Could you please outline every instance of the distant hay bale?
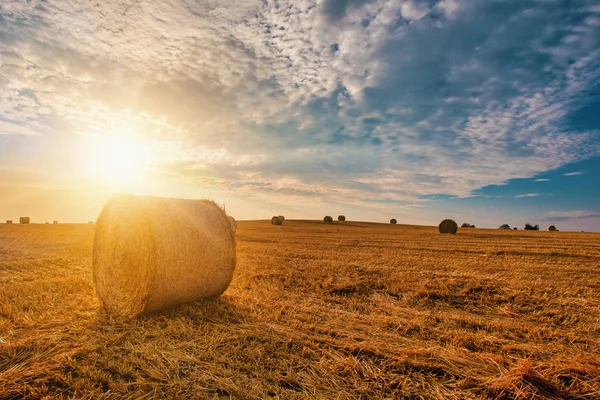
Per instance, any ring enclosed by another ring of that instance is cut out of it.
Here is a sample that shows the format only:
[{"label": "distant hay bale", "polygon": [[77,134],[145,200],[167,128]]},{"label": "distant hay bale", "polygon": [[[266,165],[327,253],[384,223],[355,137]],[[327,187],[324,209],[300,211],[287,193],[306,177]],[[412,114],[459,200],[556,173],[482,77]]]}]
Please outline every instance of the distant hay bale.
[{"label": "distant hay bale", "polygon": [[283,221],[279,216],[273,216],[271,220],[272,225],[282,225]]},{"label": "distant hay bale", "polygon": [[237,223],[235,219],[233,217],[229,216],[228,217],[232,230],[235,231],[237,230]]},{"label": "distant hay bale", "polygon": [[45,222],[45,224],[49,224],[49,222]]},{"label": "distant hay bale", "polygon": [[30,224],[30,217],[20,217],[19,222],[21,224]]},{"label": "distant hay bale", "polygon": [[444,219],[439,225],[439,232],[443,234],[456,234],[458,227],[457,223],[454,220],[450,219]]},{"label": "distant hay bale", "polygon": [[6,220],[6,224],[11,224],[14,222],[11,220]]},{"label": "distant hay bale", "polygon": [[285,221],[285,217],[281,215],[277,216],[283,221],[281,222]]},{"label": "distant hay bale", "polygon": [[347,218],[343,215],[339,215],[337,219],[339,220],[337,221],[345,221],[346,219]]},{"label": "distant hay bale", "polygon": [[391,219],[390,222],[390,224],[394,225],[397,224],[397,220],[395,219]]},{"label": "distant hay bale", "polygon": [[553,225],[549,225],[551,226],[548,226],[547,230],[550,231],[557,231],[556,227]]},{"label": "distant hay bale", "polygon": [[330,216],[325,216],[323,220],[324,223],[331,223],[333,222],[333,218]]},{"label": "distant hay bale", "polygon": [[235,266],[235,236],[225,212],[212,201],[162,198],[147,196],[120,195],[111,199],[104,207],[96,222],[96,231],[93,247],[93,278],[97,294],[105,310],[115,314],[131,316],[162,309],[174,305],[218,296],[226,290],[231,280]]},{"label": "distant hay bale", "polygon": [[506,224],[501,225],[498,229],[502,229],[509,230],[511,229],[510,225]]},{"label": "distant hay bale", "polygon": [[58,222],[59,221],[55,220],[54,219],[53,224],[58,224]]}]

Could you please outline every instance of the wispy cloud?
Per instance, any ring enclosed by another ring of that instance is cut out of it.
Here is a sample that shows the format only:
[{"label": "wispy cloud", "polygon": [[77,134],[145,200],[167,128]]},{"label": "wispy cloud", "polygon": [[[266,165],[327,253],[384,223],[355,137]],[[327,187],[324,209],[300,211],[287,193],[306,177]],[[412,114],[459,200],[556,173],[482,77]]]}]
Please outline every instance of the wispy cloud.
[{"label": "wispy cloud", "polygon": [[577,219],[600,218],[600,211],[588,210],[574,210],[570,211],[551,211],[548,216],[549,219],[558,221],[563,220]]},{"label": "wispy cloud", "polygon": [[536,197],[541,196],[541,193],[529,193],[525,194],[520,194],[515,196],[515,198],[523,198]]},{"label": "wispy cloud", "polygon": [[579,176],[585,174],[585,171],[577,171],[575,172],[565,173],[564,176]]},{"label": "wispy cloud", "polygon": [[537,179],[533,181],[535,182],[546,182],[550,181],[550,179],[542,178],[541,179]]},{"label": "wispy cloud", "polygon": [[14,122],[1,122],[0,132],[14,134],[59,132],[66,137],[107,130],[107,122],[127,118],[135,120],[143,134],[158,140],[180,141],[187,157],[169,173],[184,180],[223,188],[322,199],[341,198],[351,202],[387,199],[418,202],[418,197],[440,193],[463,197],[484,186],[503,183],[512,178],[526,178],[600,153],[600,146],[589,132],[567,131],[559,122],[586,97],[586,89],[600,78],[600,26],[593,0],[564,8],[559,1],[540,4],[529,1],[494,3],[471,0],[446,0],[439,2],[364,0],[350,1],[238,1],[200,2],[147,0],[116,2],[73,0],[44,3],[4,0],[0,12],[0,115]]}]

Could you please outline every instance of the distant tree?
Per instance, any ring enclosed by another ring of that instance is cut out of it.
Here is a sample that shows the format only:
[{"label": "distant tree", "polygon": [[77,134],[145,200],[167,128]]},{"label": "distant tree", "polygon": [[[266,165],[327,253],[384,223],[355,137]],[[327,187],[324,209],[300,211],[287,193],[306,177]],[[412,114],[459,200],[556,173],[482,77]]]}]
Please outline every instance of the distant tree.
[{"label": "distant tree", "polygon": [[461,226],[461,228],[469,228],[472,226],[468,223],[463,223]]},{"label": "distant tree", "polygon": [[472,228],[476,228],[476,226],[474,225],[469,226]]},{"label": "distant tree", "polygon": [[535,231],[539,230],[539,225],[532,225],[528,223],[526,223],[524,229],[527,230],[537,230]]},{"label": "distant tree", "polygon": [[500,226],[499,229],[505,229],[509,230],[511,229],[510,225],[506,224],[504,224]]}]

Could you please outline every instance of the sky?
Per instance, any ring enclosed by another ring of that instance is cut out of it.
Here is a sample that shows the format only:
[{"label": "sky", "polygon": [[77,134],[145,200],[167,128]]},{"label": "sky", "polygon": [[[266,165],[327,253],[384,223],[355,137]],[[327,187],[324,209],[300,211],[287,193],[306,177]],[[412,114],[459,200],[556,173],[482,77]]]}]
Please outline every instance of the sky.
[{"label": "sky", "polygon": [[559,230],[600,231],[600,6],[597,0],[388,0],[261,1],[249,0],[106,0],[2,0],[0,7],[0,221],[29,215],[34,222],[94,220],[111,195],[122,192],[184,198],[212,198],[237,219],[261,219],[284,214],[288,219],[346,215],[347,219],[434,225],[446,217],[484,227],[555,224]]}]

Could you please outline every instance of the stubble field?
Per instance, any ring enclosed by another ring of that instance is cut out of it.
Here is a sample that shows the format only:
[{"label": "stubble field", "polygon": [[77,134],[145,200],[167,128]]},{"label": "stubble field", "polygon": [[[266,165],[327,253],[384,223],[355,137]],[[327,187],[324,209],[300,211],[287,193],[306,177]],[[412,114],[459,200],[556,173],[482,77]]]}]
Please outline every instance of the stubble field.
[{"label": "stubble field", "polygon": [[436,228],[347,222],[330,225],[307,221],[286,221],[283,226],[273,226],[267,221],[241,222],[237,231],[237,266],[233,281],[223,297],[195,303],[125,322],[103,314],[95,297],[91,269],[93,225],[0,225],[0,399],[27,398],[318,398],[511,399],[547,398],[600,399],[600,234],[459,229],[458,235],[439,235]]}]

